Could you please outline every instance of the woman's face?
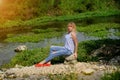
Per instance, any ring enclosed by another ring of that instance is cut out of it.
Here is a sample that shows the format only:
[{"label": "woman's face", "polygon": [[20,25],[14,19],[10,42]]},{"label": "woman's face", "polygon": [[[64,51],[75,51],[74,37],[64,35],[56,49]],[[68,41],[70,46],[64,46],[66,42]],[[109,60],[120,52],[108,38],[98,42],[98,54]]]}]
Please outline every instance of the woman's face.
[{"label": "woman's face", "polygon": [[69,23],[67,28],[68,32],[71,32],[73,29],[72,25],[70,24]]}]

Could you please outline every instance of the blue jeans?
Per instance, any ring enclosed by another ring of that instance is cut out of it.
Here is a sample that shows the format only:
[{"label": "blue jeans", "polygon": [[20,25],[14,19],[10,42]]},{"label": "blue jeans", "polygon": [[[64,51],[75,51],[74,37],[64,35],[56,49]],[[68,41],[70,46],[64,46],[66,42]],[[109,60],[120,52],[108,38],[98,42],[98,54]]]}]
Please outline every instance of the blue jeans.
[{"label": "blue jeans", "polygon": [[45,60],[47,62],[48,62],[54,58],[60,56],[67,56],[72,54],[73,53],[69,50],[63,47],[59,46],[51,46],[50,50],[50,54],[49,55]]}]

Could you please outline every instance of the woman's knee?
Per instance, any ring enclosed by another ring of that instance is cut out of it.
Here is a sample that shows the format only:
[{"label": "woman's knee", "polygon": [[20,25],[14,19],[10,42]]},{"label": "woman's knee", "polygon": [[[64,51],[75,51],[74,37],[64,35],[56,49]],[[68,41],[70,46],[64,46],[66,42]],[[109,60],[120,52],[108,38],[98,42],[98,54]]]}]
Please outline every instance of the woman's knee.
[{"label": "woman's knee", "polygon": [[54,50],[54,46],[52,46],[51,45],[50,50]]}]

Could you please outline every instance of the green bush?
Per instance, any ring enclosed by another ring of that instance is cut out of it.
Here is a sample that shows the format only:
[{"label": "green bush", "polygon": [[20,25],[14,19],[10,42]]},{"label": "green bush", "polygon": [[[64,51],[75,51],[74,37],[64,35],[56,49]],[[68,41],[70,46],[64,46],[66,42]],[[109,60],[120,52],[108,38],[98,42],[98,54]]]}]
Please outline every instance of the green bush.
[{"label": "green bush", "polygon": [[98,61],[98,57],[92,57],[90,56],[92,51],[99,48],[104,45],[119,45],[120,46],[119,40],[120,42],[120,40],[104,39],[100,40],[96,40],[86,41],[79,43],[78,50],[78,61],[83,62],[81,61],[86,61],[84,62],[89,61]]},{"label": "green bush", "polygon": [[101,79],[102,80],[120,80],[120,71],[115,71],[117,72],[109,73],[110,74],[106,73]]}]

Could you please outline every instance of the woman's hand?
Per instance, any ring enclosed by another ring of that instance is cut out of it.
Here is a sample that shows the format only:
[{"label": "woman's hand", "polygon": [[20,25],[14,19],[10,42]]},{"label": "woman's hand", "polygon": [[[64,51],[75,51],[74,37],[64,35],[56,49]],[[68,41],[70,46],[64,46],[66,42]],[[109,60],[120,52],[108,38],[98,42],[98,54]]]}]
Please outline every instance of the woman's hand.
[{"label": "woman's hand", "polygon": [[77,60],[77,53],[74,53],[74,56]]}]

